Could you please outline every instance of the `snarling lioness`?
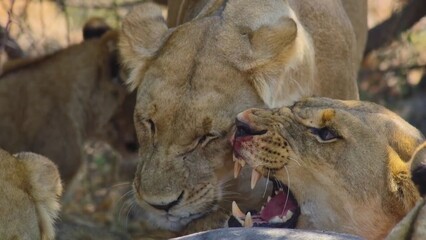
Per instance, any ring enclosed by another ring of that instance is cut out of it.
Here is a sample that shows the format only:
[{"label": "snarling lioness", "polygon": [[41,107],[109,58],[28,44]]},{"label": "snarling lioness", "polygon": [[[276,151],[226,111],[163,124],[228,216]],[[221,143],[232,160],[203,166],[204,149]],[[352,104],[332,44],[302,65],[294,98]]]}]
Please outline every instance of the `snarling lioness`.
[{"label": "snarling lioness", "polygon": [[324,98],[310,98],[296,103],[293,106],[273,109],[250,109],[238,114],[236,132],[232,140],[235,159],[235,175],[238,175],[242,165],[248,164],[253,169],[251,184],[253,188],[261,175],[268,177],[276,182],[275,190],[262,209],[256,214],[246,217],[234,202],[233,211],[236,218],[243,225],[256,226],[275,225],[279,227],[286,227],[294,223],[296,228],[324,230],[355,234],[367,239],[383,239],[388,233],[407,213],[419,198],[419,193],[410,176],[410,166],[412,157],[416,149],[425,139],[420,132],[395,114],[376,104],[356,101],[343,101]]},{"label": "snarling lioness", "polygon": [[[128,83],[138,91],[135,113],[135,124],[140,145],[140,162],[134,182],[137,201],[143,209],[144,218],[158,228],[175,231],[185,230],[189,232],[223,226],[224,210],[229,209],[229,194],[240,195],[248,206],[256,207],[261,199],[261,191],[252,191],[241,182],[232,181],[232,164],[227,160],[232,158],[231,149],[227,140],[237,113],[249,107],[270,107],[288,104],[303,97],[313,95],[347,99],[358,99],[358,93],[355,79],[365,38],[365,1],[355,0],[350,1],[326,0],[322,1],[300,0],[207,0],[203,1],[191,1],[191,8],[185,11],[189,18],[186,23],[169,29],[161,15],[161,11],[152,4],[145,5],[135,9],[124,19],[120,47],[124,61],[132,69]],[[353,21],[356,13],[361,17]]]},{"label": "snarling lioness", "polygon": [[55,236],[54,225],[60,207],[58,200],[62,192],[62,186],[57,167],[48,159],[42,156],[32,153],[21,153],[13,155],[1,149],[0,151],[0,239],[10,240],[14,239],[25,240],[53,240]]}]

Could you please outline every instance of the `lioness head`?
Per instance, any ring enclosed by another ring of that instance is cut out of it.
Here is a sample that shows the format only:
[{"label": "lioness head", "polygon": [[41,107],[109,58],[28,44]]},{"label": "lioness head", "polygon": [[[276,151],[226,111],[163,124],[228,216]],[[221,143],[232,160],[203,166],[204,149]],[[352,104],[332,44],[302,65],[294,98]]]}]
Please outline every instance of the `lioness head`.
[{"label": "lioness head", "polygon": [[[176,231],[180,230],[189,222],[219,208],[219,203],[224,200],[224,185],[236,185],[227,183],[232,177],[232,164],[224,160],[232,158],[231,149],[227,140],[237,113],[248,107],[292,101],[302,95],[311,93],[308,87],[304,93],[298,91],[300,82],[286,81],[287,87],[280,86],[282,99],[277,100],[269,93],[281,83],[273,82],[274,77],[286,71],[291,75],[294,65],[311,58],[301,48],[304,33],[284,1],[266,1],[256,9],[246,6],[246,11],[250,11],[250,19],[238,14],[242,5],[251,1],[231,1],[224,8],[208,17],[201,17],[173,29],[168,29],[159,9],[150,4],[133,10],[124,20],[120,46],[124,60],[132,70],[129,81],[132,88],[138,88],[137,101],[134,116],[136,129],[140,146],[140,161],[134,182],[137,199],[148,221],[161,228]],[[311,80],[312,64],[306,64],[306,70],[298,73]],[[230,187],[227,191],[249,192],[246,196],[251,199],[249,188],[244,190]],[[255,205],[257,201],[253,198],[248,203]],[[271,14],[264,15],[263,11]]]},{"label": "lioness head", "polygon": [[355,234],[370,239],[379,239],[385,237],[388,232],[414,205],[419,196],[415,186],[410,178],[410,160],[417,147],[424,139],[420,132],[395,114],[376,104],[356,101],[342,101],[323,98],[311,98],[297,102],[294,106],[277,109],[248,109],[237,116],[237,128],[233,141],[234,154],[236,158],[235,169],[237,176],[242,164],[248,163],[253,169],[252,187],[262,175],[276,180],[276,191],[259,213],[247,219],[234,203],[234,214],[241,223],[252,226],[274,224],[285,226],[287,221],[296,222],[296,228],[325,230]]},{"label": "lioness head", "polygon": [[11,155],[0,148],[0,239],[30,239],[53,240],[55,235],[54,232],[54,221],[57,216],[59,209],[58,199],[62,192],[62,186],[57,167],[48,159],[42,156],[31,153],[20,153],[15,155]]}]

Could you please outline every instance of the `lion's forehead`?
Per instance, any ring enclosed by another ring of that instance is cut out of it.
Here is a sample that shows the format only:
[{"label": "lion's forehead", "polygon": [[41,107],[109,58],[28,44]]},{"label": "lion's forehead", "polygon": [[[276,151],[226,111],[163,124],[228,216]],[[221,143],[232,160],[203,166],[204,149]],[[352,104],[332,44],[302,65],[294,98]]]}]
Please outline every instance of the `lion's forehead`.
[{"label": "lion's forehead", "polygon": [[264,120],[260,119],[262,122],[273,121],[280,121],[285,117],[291,116],[292,121],[286,121],[287,125],[285,132],[294,133],[286,136],[292,138],[299,139],[300,136],[303,141],[303,135],[299,134],[300,130],[309,127],[320,128],[325,127],[333,129],[337,134],[346,139],[351,139],[349,142],[353,141],[362,143],[360,146],[367,144],[373,144],[376,146],[389,147],[398,153],[399,157],[404,161],[408,161],[412,155],[416,147],[425,139],[422,133],[396,114],[379,105],[372,103],[357,101],[348,101],[334,100],[326,98],[313,98],[297,102],[294,106],[287,110],[279,109],[280,116],[277,120],[273,110],[268,113],[270,116]]},{"label": "lion's forehead", "polygon": [[297,102],[293,108],[293,113],[298,116],[306,119],[325,118],[328,120],[332,120],[341,121],[348,118],[349,116],[372,124],[383,124],[383,122],[391,122],[397,125],[407,125],[404,120],[395,114],[383,107],[372,103],[359,101],[345,101],[326,98],[310,98],[306,100]]},{"label": "lion's forehead", "polygon": [[[149,80],[148,78],[146,83],[142,83],[140,91],[138,93],[138,99],[136,105],[136,114],[140,114],[142,119],[151,119],[155,120],[156,124],[163,124],[162,128],[169,129],[176,128],[183,129],[200,128],[207,121],[211,122],[212,128],[219,127],[229,127],[238,113],[252,106],[262,106],[261,98],[255,97],[255,92],[250,86],[250,82],[238,84],[240,86],[234,86],[225,82],[228,80],[218,80],[204,84],[194,87],[178,84],[174,82],[165,80]],[[224,129],[215,129],[220,131]]]}]

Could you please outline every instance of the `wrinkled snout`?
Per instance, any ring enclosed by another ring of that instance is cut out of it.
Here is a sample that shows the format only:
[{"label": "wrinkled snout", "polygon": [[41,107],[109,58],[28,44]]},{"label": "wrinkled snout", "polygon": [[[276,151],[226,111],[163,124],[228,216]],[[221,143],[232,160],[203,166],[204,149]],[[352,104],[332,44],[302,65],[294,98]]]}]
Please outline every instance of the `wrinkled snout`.
[{"label": "wrinkled snout", "polygon": [[237,115],[237,117],[235,121],[236,129],[231,139],[231,143],[233,147],[234,151],[237,155],[241,148],[242,143],[252,140],[253,137],[263,135],[267,133],[267,130],[261,127],[257,126],[253,120],[255,118],[254,113],[258,109],[249,109]]}]

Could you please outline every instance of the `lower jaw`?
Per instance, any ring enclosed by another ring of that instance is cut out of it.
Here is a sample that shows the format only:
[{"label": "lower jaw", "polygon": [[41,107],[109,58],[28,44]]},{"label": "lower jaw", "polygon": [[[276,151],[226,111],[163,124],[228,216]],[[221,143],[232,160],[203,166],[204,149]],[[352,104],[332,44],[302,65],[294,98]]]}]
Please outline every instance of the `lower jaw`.
[{"label": "lower jaw", "polygon": [[259,210],[259,209],[248,211],[243,213],[234,201],[232,208],[232,216],[228,224],[231,227],[257,227],[280,228],[295,228],[298,222],[298,219],[300,215],[300,208],[292,193],[290,191],[287,186],[276,180],[272,180],[274,184],[272,194],[268,199],[266,204]]}]

